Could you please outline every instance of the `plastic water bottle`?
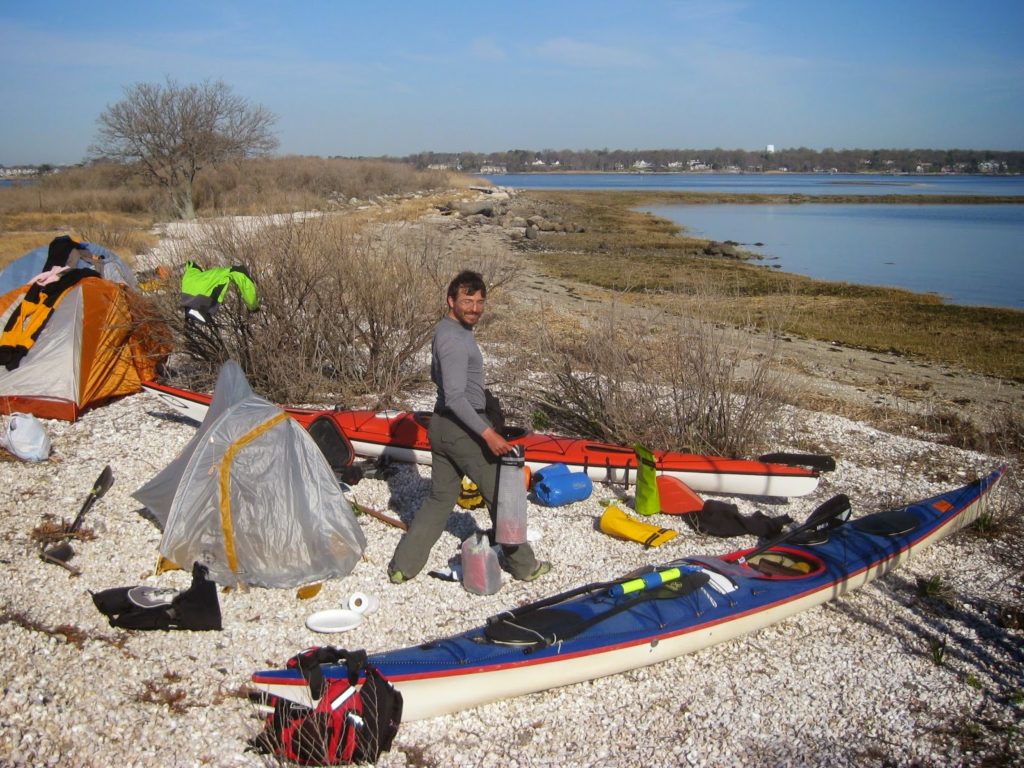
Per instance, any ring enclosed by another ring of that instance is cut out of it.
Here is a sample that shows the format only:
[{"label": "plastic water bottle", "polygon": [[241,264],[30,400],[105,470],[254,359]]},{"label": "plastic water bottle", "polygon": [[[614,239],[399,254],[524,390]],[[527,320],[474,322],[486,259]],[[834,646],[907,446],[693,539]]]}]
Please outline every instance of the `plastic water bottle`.
[{"label": "plastic water bottle", "polygon": [[488,595],[496,593],[501,587],[501,573],[497,554],[491,546],[488,538],[485,534],[475,533],[463,542],[461,554],[463,576],[462,581],[464,588],[471,593],[482,595]]},{"label": "plastic water bottle", "polygon": [[497,543],[505,545],[519,545],[527,542],[527,494],[524,473],[525,462],[521,446],[515,446],[512,452],[500,458],[495,497],[496,513],[495,539]]}]

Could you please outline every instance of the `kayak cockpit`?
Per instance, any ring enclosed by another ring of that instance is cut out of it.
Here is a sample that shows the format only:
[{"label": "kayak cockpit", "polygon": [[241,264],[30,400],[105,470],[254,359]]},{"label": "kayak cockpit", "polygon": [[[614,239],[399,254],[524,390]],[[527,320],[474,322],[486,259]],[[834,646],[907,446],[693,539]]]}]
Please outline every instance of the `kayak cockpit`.
[{"label": "kayak cockpit", "polygon": [[766,576],[773,579],[782,578],[801,578],[814,575],[824,570],[824,565],[821,560],[806,553],[793,550],[772,549],[756,554],[746,561],[746,565],[756,571],[762,576]]},{"label": "kayak cockpit", "polygon": [[[820,558],[801,549],[777,546],[761,552],[751,549],[735,552],[721,558],[709,557],[689,557],[687,561],[724,576],[735,582],[744,579],[767,579],[776,580],[799,579],[816,576],[825,570],[825,564]],[[749,553],[755,553],[748,559],[738,562]]]}]

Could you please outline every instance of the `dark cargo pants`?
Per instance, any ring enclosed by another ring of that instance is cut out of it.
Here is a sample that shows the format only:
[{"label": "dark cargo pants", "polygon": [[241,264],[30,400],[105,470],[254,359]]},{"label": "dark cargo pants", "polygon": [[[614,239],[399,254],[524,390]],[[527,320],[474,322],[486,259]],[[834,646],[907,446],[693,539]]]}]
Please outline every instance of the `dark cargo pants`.
[{"label": "dark cargo pants", "polygon": [[[492,525],[496,525],[494,503],[498,466],[482,438],[471,434],[452,417],[436,413],[431,418],[428,431],[432,451],[431,485],[430,495],[415,514],[407,532],[402,536],[391,561],[390,570],[399,571],[407,578],[412,578],[422,570],[434,545],[443,533],[461,491],[461,478],[466,475],[477,485],[491,517]],[[516,546],[501,546],[508,569],[514,578],[525,579],[534,572],[538,564],[531,546],[524,544]]]}]

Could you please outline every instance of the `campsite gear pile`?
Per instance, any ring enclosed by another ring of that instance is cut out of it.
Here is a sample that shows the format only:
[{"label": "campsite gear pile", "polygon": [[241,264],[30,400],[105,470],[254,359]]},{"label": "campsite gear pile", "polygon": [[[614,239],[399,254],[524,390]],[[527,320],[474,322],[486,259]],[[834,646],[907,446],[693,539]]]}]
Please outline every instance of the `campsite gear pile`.
[{"label": "campsite gear pile", "polygon": [[[258,704],[272,711],[266,716],[263,731],[248,742],[253,750],[302,765],[335,765],[376,762],[382,752],[389,751],[402,718],[403,702],[401,694],[369,663],[365,651],[351,651],[329,646],[308,649],[288,660],[286,668],[296,670],[307,684],[305,695],[309,706],[280,697],[256,695]],[[320,666],[326,664],[337,665],[347,670],[345,677],[326,679]]]},{"label": "campsite gear pile", "polygon": [[[741,514],[735,504],[714,499],[703,500],[676,477],[657,475],[652,453],[642,446],[636,444],[635,449],[639,466],[634,499],[635,512],[646,517],[661,513],[681,516],[691,528],[699,533],[720,537],[755,535],[763,538],[777,536],[794,521],[788,515],[770,516],[760,511],[747,515]],[[608,503],[598,522],[598,530],[616,538],[640,543],[646,548],[661,546],[677,536],[677,531],[637,519],[617,504]]]},{"label": "campsite gear pile", "polygon": [[[217,587],[301,588],[315,594],[324,580],[349,574],[367,546],[343,482],[357,483],[365,471],[354,464],[354,448],[337,420],[315,411],[298,418],[254,394],[236,363],[225,363],[200,428],[174,461],[134,493],[162,529],[160,552],[165,566],[191,568],[192,584],[183,591],[148,585],[106,589],[89,595],[112,626],[136,630],[221,630],[222,622]],[[166,354],[138,298],[127,289],[136,284],[130,269],[122,280],[104,279],[109,267],[113,277],[121,260],[73,238],[58,238],[48,247],[43,273],[28,285],[20,283],[0,299],[0,365],[0,402],[26,408],[10,418],[0,444],[26,460],[43,461],[49,454],[49,441],[37,417],[74,419],[89,407],[138,390]],[[307,703],[271,696],[263,734],[253,740],[253,748],[304,764],[371,762],[390,746],[401,718],[402,697],[360,653],[331,648],[308,651],[288,661],[308,685]],[[521,445],[498,462],[494,531],[475,534],[462,543],[460,569],[464,588],[473,594],[491,595],[502,587],[497,545],[513,546],[527,542],[527,491],[546,506],[567,505],[588,498],[594,491],[589,453],[602,456],[606,480],[636,481],[635,513],[646,516],[669,511],[658,498],[663,460],[637,446],[637,463],[614,470],[609,458],[622,450],[576,440],[582,463],[546,465],[533,479]],[[191,319],[210,324],[233,284],[249,311],[259,307],[255,283],[242,267],[203,269],[189,262],[183,275],[181,304]],[[629,518],[625,510],[612,504],[601,518],[600,530],[653,547],[670,541],[677,533]],[[374,597],[355,592],[344,607],[316,613],[306,623],[314,631],[338,632],[354,628],[380,604]],[[44,559],[78,573],[68,562],[75,554],[70,542],[88,511],[114,483],[110,466],[105,467],[62,542],[39,552]],[[496,428],[507,433],[500,402],[487,392],[487,415]],[[482,503],[478,487],[464,482],[460,505],[471,509]],[[320,666],[340,663],[349,671],[345,678],[325,678]],[[699,590],[694,578],[675,574],[672,589]],[[685,506],[701,501],[676,479]],[[369,509],[363,510],[395,526],[404,523]],[[663,587],[644,584],[645,595]]]}]

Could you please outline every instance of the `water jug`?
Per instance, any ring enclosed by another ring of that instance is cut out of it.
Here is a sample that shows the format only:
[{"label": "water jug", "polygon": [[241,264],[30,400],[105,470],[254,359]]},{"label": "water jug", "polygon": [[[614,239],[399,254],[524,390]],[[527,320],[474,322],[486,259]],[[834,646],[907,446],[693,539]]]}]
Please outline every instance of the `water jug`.
[{"label": "water jug", "polygon": [[488,595],[496,593],[501,587],[501,574],[497,554],[491,546],[488,538],[485,534],[475,533],[463,542],[461,554],[463,576],[462,581],[464,588],[471,593],[482,595]]},{"label": "water jug", "polygon": [[532,482],[534,487],[548,479],[558,476],[568,474],[570,471],[567,465],[563,463],[555,463],[542,468],[533,473]]},{"label": "water jug", "polygon": [[567,472],[553,476],[546,476],[538,482],[534,482],[534,493],[538,502],[546,506],[559,506],[587,499],[591,495],[593,488],[592,482],[586,472]]},{"label": "water jug", "polygon": [[527,542],[527,495],[524,474],[525,463],[521,447],[515,446],[512,452],[500,458],[495,497],[495,513],[496,517],[495,538],[497,543],[505,545],[518,545]]}]

